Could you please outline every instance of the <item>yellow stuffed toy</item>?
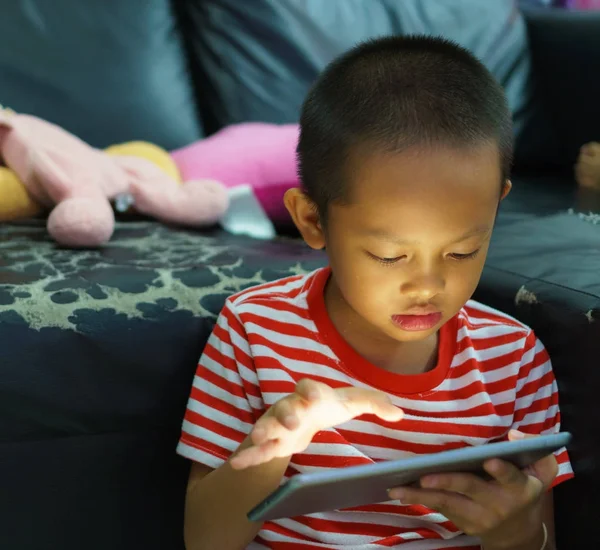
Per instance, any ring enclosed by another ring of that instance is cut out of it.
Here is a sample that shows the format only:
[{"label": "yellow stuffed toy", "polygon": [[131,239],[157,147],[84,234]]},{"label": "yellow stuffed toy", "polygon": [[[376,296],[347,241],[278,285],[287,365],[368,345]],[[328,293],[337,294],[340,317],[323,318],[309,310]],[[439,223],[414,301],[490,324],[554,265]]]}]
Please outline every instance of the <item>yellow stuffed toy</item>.
[{"label": "yellow stuffed toy", "polygon": [[13,171],[6,167],[0,166],[0,222],[6,222],[18,219],[33,217],[42,213],[44,208],[35,201],[29,194],[22,183]]},{"label": "yellow stuffed toy", "polygon": [[128,156],[146,159],[154,164],[164,171],[170,177],[180,183],[182,182],[179,170],[169,153],[158,146],[147,142],[139,141],[134,141],[108,147],[105,151],[107,154],[115,156]]}]

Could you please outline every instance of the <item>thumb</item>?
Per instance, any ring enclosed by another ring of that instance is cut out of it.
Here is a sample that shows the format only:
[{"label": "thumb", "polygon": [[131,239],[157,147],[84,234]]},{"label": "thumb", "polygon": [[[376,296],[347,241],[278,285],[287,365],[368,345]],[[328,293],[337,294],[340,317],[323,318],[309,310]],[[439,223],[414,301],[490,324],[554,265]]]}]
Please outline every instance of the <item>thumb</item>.
[{"label": "thumb", "polygon": [[522,432],[516,429],[511,429],[508,434],[508,437],[509,441],[514,441],[529,438],[535,437],[535,435],[528,434],[524,432]]}]

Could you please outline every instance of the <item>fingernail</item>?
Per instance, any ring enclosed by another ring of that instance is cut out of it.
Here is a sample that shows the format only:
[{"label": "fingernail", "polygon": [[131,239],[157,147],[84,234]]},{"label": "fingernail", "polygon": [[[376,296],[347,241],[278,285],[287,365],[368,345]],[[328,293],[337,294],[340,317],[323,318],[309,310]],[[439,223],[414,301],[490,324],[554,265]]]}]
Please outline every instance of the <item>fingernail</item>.
[{"label": "fingernail", "polygon": [[511,430],[511,435],[513,439],[524,439],[525,437],[525,435],[521,432],[517,430]]},{"label": "fingernail", "polygon": [[406,492],[404,490],[400,489],[391,489],[388,493],[389,497],[394,500],[400,500],[400,501],[406,496]]},{"label": "fingernail", "polygon": [[434,488],[438,486],[439,484],[439,479],[435,477],[426,477],[422,479],[420,483],[422,488]]},{"label": "fingernail", "polygon": [[284,418],[284,422],[285,426],[291,429],[295,428],[297,423],[296,421],[296,417],[293,415],[289,415]]}]

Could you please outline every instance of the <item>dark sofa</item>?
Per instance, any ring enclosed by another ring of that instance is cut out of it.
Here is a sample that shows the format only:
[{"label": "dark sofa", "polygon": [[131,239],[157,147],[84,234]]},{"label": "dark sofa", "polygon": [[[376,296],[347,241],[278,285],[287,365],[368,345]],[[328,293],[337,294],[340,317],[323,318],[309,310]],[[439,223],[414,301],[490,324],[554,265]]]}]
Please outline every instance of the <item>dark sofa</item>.
[{"label": "dark sofa", "polygon": [[[578,192],[571,174],[579,145],[600,137],[600,15],[548,10],[515,12],[511,0],[488,2],[477,0],[327,0],[155,0],[33,1],[5,5],[0,22],[0,103],[56,121],[98,147],[130,139],[148,139],[172,150],[228,124],[246,120],[293,121],[308,85],[325,62],[355,40],[392,32],[426,32],[454,37],[479,54],[505,86],[514,112],[518,147],[513,191],[501,208],[495,238],[476,298],[531,325],[551,352],[561,393],[563,427],[576,436],[571,451],[577,478],[556,490],[557,535],[560,550],[596,548],[600,543],[594,523],[598,514],[600,436],[594,425],[600,370],[600,237],[598,194]],[[196,363],[224,297],[247,286],[322,265],[325,259],[288,236],[267,242],[227,234],[217,228],[202,232],[166,227],[151,221],[121,222],[111,243],[101,250],[73,251],[58,248],[47,238],[42,219],[0,226],[0,548],[10,550],[182,549],[182,514],[188,465],[173,452]]]}]

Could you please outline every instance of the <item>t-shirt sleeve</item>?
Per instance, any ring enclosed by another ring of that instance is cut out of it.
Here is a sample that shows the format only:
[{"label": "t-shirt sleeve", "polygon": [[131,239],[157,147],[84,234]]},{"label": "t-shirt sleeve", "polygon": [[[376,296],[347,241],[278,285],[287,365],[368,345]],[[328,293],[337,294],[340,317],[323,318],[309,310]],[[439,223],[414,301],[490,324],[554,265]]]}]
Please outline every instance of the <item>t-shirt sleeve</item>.
[{"label": "t-shirt sleeve", "polygon": [[[553,372],[550,358],[545,348],[532,331],[526,339],[518,378],[513,428],[529,434],[540,435],[552,434],[560,431],[561,423],[558,388]],[[563,448],[555,453],[559,468],[558,474],[553,483],[552,487],[574,476],[567,450]]]},{"label": "t-shirt sleeve", "polygon": [[225,462],[247,436],[264,409],[252,356],[245,329],[231,302],[228,301],[221,312],[202,354],[195,374],[182,425],[181,436],[176,450],[182,456],[215,469]]}]

